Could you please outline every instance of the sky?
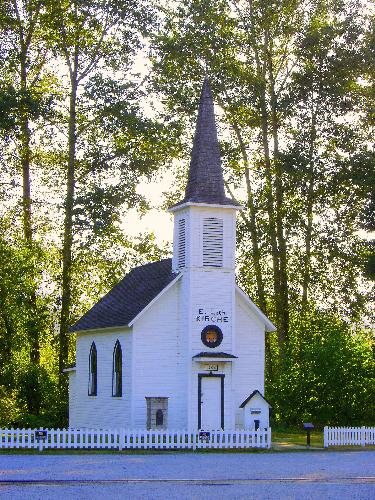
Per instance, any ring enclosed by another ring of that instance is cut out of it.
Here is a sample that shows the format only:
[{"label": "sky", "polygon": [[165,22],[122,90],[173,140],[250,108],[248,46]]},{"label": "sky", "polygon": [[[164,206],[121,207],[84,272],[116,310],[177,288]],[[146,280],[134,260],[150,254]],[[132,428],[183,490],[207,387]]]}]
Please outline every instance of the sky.
[{"label": "sky", "polygon": [[128,210],[122,219],[122,226],[126,231],[127,235],[134,237],[140,233],[153,232],[155,235],[157,243],[161,244],[165,241],[172,242],[173,232],[173,216],[160,206],[162,202],[163,192],[170,191],[173,187],[173,172],[167,172],[158,180],[153,180],[149,182],[144,181],[139,184],[137,190],[138,193],[145,196],[153,208],[142,216],[134,209]]}]

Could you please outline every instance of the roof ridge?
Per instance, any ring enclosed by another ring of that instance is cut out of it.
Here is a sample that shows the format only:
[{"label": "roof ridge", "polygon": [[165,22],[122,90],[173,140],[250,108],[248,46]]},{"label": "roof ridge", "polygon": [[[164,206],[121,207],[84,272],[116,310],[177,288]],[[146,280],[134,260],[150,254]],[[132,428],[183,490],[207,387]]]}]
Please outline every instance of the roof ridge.
[{"label": "roof ridge", "polygon": [[125,275],[129,274],[133,271],[142,267],[144,267],[159,263],[168,261],[168,260],[172,261],[172,258],[170,257],[167,258],[158,260],[147,262],[145,264],[141,264],[134,267]]}]

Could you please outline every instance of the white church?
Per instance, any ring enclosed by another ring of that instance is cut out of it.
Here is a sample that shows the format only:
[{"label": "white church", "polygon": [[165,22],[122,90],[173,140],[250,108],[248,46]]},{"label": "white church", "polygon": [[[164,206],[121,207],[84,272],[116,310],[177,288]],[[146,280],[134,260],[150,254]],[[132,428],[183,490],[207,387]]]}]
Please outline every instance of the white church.
[{"label": "white church", "polygon": [[236,214],[241,208],[235,200],[226,197],[214,113],[213,99],[209,83],[206,78],[201,94],[188,180],[184,199],[168,210],[174,215],[173,258],[136,267],[82,317],[70,330],[76,337],[76,367],[65,370],[69,373],[69,426],[77,428],[125,428],[129,429],[216,430],[255,429],[268,427],[270,405],[264,398],[265,333],[276,330],[274,325],[235,283]]}]

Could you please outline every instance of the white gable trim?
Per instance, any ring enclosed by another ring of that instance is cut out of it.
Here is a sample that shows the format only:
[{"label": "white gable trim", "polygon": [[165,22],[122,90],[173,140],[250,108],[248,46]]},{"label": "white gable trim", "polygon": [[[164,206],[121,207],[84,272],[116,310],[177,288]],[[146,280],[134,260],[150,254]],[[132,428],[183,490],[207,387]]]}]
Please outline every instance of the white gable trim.
[{"label": "white gable trim", "polygon": [[181,278],[182,274],[180,272],[177,277],[164,288],[160,293],[143,308],[128,324],[129,327],[132,327],[136,321],[138,321],[143,314],[164,294]]},{"label": "white gable trim", "polygon": [[263,313],[252,301],[239,287],[240,286],[236,285],[236,292],[242,297],[245,302],[262,323],[264,323],[267,332],[272,332],[276,331],[276,327],[273,324]]},{"label": "white gable trim", "polygon": [[72,332],[68,332],[69,335],[78,334],[91,334],[99,332],[102,333],[106,333],[125,332],[130,331],[129,327],[125,323],[125,325],[116,326],[104,327],[100,327],[96,328],[79,330]]}]

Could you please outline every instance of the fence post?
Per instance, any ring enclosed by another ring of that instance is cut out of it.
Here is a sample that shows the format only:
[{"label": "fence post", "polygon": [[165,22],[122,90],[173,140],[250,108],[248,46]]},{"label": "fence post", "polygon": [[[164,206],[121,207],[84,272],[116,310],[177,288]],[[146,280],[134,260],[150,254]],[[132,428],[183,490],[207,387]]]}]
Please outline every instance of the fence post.
[{"label": "fence post", "polygon": [[121,428],[119,434],[119,451],[122,451],[123,450],[124,434],[124,430],[125,429]]},{"label": "fence post", "polygon": [[361,446],[364,447],[366,446],[365,432],[365,428],[363,425],[361,428]]},{"label": "fence post", "polygon": [[328,428],[326,425],[324,428],[324,448],[327,448],[328,446]]},{"label": "fence post", "polygon": [[39,441],[39,452],[42,452],[43,450],[43,439],[40,438]]}]

